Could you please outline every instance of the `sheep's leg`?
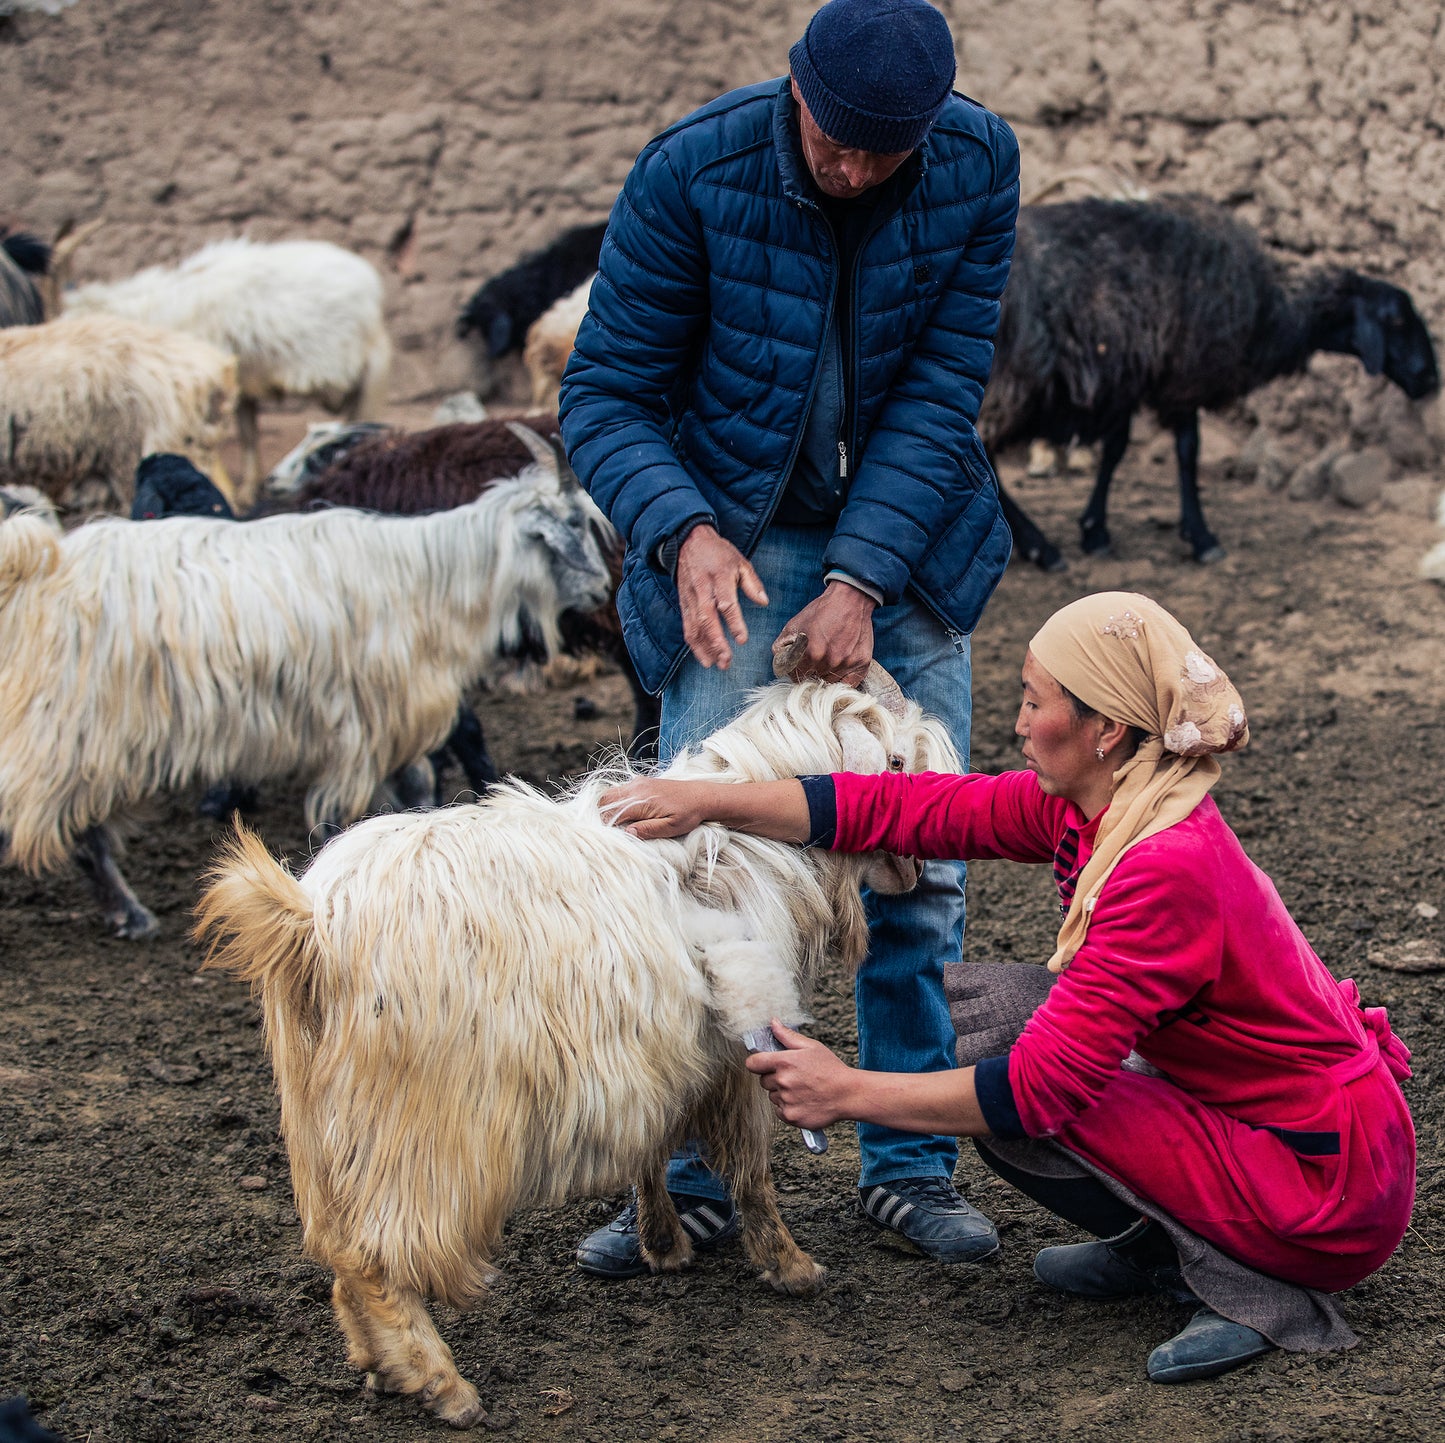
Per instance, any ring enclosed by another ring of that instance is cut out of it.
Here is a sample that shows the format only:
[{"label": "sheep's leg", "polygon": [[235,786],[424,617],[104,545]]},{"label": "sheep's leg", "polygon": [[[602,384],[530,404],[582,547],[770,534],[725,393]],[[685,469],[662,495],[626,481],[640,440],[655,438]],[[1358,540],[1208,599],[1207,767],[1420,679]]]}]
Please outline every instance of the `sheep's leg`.
[{"label": "sheep's leg", "polygon": [[465,773],[469,787],[480,797],[485,795],[491,786],[498,782],[499,774],[487,746],[482,724],[474,711],[464,703],[459,709],[454,727],[445,745],[456,758]]},{"label": "sheep's leg", "polygon": [[113,854],[113,839],[107,827],[94,825],[81,834],[74,855],[75,861],[87,879],[107,921],[120,939],[140,939],[157,931],[158,924],[153,914],[141,904],[120,871]]},{"label": "sheep's leg", "polygon": [[1097,555],[1109,554],[1111,539],[1107,526],[1107,511],[1108,495],[1114,474],[1128,446],[1130,437],[1130,420],[1126,417],[1121,424],[1105,432],[1099,468],[1093,490],[1080,521],[1082,548],[1086,554]]},{"label": "sheep's leg", "polygon": [[1022,557],[1047,572],[1056,572],[1065,569],[1067,564],[1059,551],[1046,537],[1037,525],[1007,491],[1000,480],[998,488],[1001,509],[1012,536],[1015,550]]},{"label": "sheep's leg", "polygon": [[666,1157],[660,1157],[638,1184],[637,1196],[639,1240],[642,1256],[654,1272],[676,1272],[690,1267],[695,1259],[692,1243],[679,1217],[673,1200],[666,1187]]},{"label": "sheep's leg", "polygon": [[780,1214],[770,1166],[770,1147],[773,1129],[770,1107],[758,1088],[753,1076],[740,1066],[730,1072],[722,1090],[700,1120],[700,1133],[731,1185],[735,1202],[742,1215],[744,1248],[750,1260],[762,1270],[761,1277],[777,1291],[793,1296],[811,1296],[826,1286],[827,1272],[799,1247]]},{"label": "sheep's leg", "polygon": [[395,1286],[371,1269],[350,1269],[338,1266],[333,1291],[333,1307],[348,1344],[348,1356],[352,1364],[367,1371],[367,1385],[375,1391],[416,1395],[426,1409],[458,1429],[472,1426],[485,1416],[475,1388],[461,1377],[452,1354],[439,1335],[419,1293]]},{"label": "sheep's leg", "polygon": [[1198,414],[1196,410],[1174,426],[1181,506],[1180,536],[1191,545],[1195,560],[1204,564],[1222,559],[1227,553],[1205,523],[1198,483],[1198,465],[1200,449]]},{"label": "sheep's leg", "polygon": [[258,404],[253,397],[242,396],[237,404],[236,415],[238,436],[242,453],[242,471],[241,484],[237,497],[239,510],[249,510],[255,499],[260,480]]}]

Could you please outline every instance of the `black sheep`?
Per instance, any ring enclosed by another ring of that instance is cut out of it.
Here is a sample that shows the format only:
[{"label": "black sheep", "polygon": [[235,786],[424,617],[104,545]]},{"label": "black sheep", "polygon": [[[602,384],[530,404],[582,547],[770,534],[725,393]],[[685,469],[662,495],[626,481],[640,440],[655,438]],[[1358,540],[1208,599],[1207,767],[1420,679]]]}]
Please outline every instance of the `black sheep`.
[{"label": "black sheep", "polygon": [[522,347],[528,328],[549,307],[596,272],[606,221],[569,228],[543,249],[530,254],[510,268],[487,280],[474,294],[461,313],[455,329],[462,340],[472,333],[479,335],[489,355],[494,358]]},{"label": "black sheep", "polygon": [[[1181,498],[1180,532],[1199,561],[1215,560],[1224,550],[1205,524],[1198,492],[1198,411],[1221,408],[1276,377],[1300,372],[1316,350],[1356,355],[1371,375],[1384,374],[1414,400],[1438,390],[1439,378],[1431,337],[1405,290],[1344,268],[1291,266],[1267,254],[1256,234],[1220,206],[1200,197],[1181,195],[1140,202],[1090,200],[1022,209],[1011,276],[1003,301],[993,370],[980,415],[979,430],[990,452],[1022,440],[1104,442],[1097,481],[1081,520],[1083,550],[1098,554],[1109,547],[1106,513],[1109,483],[1127,446],[1132,415],[1147,405],[1175,435]],[[1047,569],[1062,567],[1062,557],[1001,487],[1003,506],[1019,553]]]}]

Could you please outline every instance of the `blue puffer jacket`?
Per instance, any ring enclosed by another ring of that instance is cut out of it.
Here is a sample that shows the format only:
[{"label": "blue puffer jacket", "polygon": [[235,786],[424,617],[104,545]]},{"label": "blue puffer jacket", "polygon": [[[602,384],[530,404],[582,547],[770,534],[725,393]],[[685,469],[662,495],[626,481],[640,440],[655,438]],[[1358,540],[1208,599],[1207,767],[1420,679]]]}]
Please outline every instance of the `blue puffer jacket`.
[{"label": "blue puffer jacket", "polygon": [[[779,502],[802,437],[838,283],[830,229],[813,195],[797,139],[794,104],[786,77],[728,93],[666,131],[643,149],[613,210],[589,306],[561,390],[562,438],[579,477],[628,542],[619,600],[625,639],[645,686],[660,692],[686,651],[676,587],[657,561],[657,546],[693,519],[704,518],[749,555]],[[871,584],[892,604],[910,587],[951,630],[972,631],[1008,560],[1010,545],[993,473],[975,431],[1013,245],[1019,187],[1017,143],[1005,122],[957,94],[905,168],[904,181],[858,251],[848,375],[853,419],[853,480],[826,554],[826,565]]]}]

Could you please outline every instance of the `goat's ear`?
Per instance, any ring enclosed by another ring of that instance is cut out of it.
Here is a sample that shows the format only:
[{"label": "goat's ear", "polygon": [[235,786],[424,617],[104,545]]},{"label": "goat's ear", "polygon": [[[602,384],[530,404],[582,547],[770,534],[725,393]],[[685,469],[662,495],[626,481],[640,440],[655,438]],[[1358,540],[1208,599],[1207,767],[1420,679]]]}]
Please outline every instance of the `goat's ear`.
[{"label": "goat's ear", "polygon": [[1366,297],[1356,296],[1353,300],[1353,323],[1352,338],[1353,348],[1365,367],[1367,374],[1377,376],[1384,370],[1386,343],[1383,326]]},{"label": "goat's ear", "polygon": [[888,757],[882,742],[856,717],[844,716],[836,722],[835,730],[842,747],[843,771],[864,774],[875,774],[888,770]]}]

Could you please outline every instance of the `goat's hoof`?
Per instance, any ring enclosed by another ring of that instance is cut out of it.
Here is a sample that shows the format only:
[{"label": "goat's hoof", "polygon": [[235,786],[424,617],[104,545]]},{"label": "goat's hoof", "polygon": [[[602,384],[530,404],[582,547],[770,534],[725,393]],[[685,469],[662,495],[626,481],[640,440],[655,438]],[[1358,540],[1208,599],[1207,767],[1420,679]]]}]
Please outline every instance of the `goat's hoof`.
[{"label": "goat's hoof", "polygon": [[1201,564],[1212,564],[1226,557],[1227,551],[1216,540],[1209,544],[1194,550],[1194,559]]},{"label": "goat's hoof", "polygon": [[433,1379],[421,1390],[420,1398],[424,1406],[437,1417],[454,1428],[463,1429],[472,1427],[485,1418],[486,1414],[475,1388],[458,1375],[451,1380]]},{"label": "goat's hoof", "polygon": [[1085,530],[1081,536],[1081,549],[1085,555],[1093,557],[1106,557],[1112,555],[1112,537],[1106,530]]},{"label": "goat's hoof", "polygon": [[827,1284],[827,1269],[808,1258],[804,1258],[800,1262],[784,1267],[776,1267],[766,1270],[761,1276],[775,1291],[793,1297],[812,1297],[823,1291]]},{"label": "goat's hoof", "polygon": [[654,1252],[644,1249],[642,1255],[653,1273],[669,1273],[680,1272],[691,1268],[695,1262],[695,1253],[690,1242],[684,1239],[680,1246],[669,1249],[665,1252]]},{"label": "goat's hoof", "polygon": [[139,907],[114,920],[114,934],[117,938],[125,940],[140,940],[155,934],[159,929],[158,921],[148,909]]}]

